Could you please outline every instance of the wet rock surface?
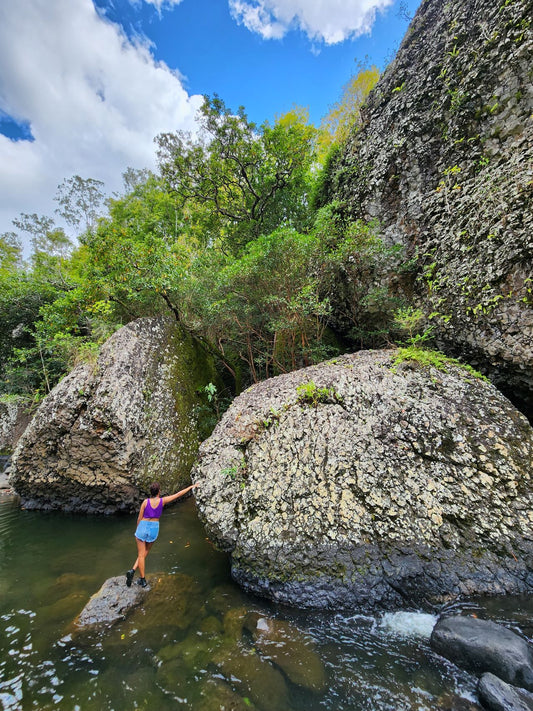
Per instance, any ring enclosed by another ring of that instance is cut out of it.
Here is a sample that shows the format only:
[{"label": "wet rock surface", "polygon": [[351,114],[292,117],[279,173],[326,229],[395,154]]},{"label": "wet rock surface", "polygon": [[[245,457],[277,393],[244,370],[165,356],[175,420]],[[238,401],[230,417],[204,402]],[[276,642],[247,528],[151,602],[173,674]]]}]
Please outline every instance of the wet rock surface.
[{"label": "wet rock surface", "polygon": [[[74,622],[75,629],[80,630],[90,627],[110,626],[119,621],[124,619],[131,610],[141,604],[149,591],[149,588],[144,588],[134,583],[131,587],[127,587],[125,575],[107,579],[98,592],[93,595]],[[147,579],[151,585],[154,580]]]},{"label": "wet rock surface", "polygon": [[1,474],[0,472],[0,491],[6,492],[10,491],[11,487],[9,482],[9,478],[8,473],[6,473],[2,472]]},{"label": "wet rock surface", "polygon": [[281,620],[266,618],[256,613],[250,613],[245,619],[244,627],[251,633],[256,648],[268,659],[278,666],[293,683],[315,693],[324,693],[326,686],[326,676],[325,669],[316,650],[315,646],[310,638],[297,630],[294,626]]},{"label": "wet rock surface", "polygon": [[493,674],[487,673],[480,678],[478,685],[478,694],[483,705],[489,711],[533,711],[533,695],[522,689],[518,688],[506,683]]},{"label": "wet rock surface", "polygon": [[136,510],[152,479],[160,481],[164,493],[171,493],[187,483],[199,443],[196,408],[199,403],[197,388],[216,378],[202,352],[170,319],[145,318],[132,322],[115,333],[102,348],[96,366],[80,365],[62,380],[45,399],[18,443],[12,462],[11,482],[26,508],[57,508],[69,511],[108,513]]},{"label": "wet rock surface", "polygon": [[518,687],[533,690],[533,650],[528,641],[503,626],[491,621],[464,616],[454,616],[440,619],[432,633],[430,643],[433,650],[452,661],[459,666],[478,675],[491,673],[503,681]]},{"label": "wet rock surface", "polygon": [[423,0],[396,55],[367,101],[360,130],[353,134],[331,172],[328,199],[338,199],[354,218],[378,219],[386,242],[403,243],[420,269],[419,296],[443,346],[455,354],[460,353],[483,369],[533,416],[533,296],[531,280],[533,273],[533,192],[533,92],[532,88],[533,44],[531,0],[449,0]]},{"label": "wet rock surface", "polygon": [[320,607],[396,607],[408,604],[431,604],[465,594],[522,592],[533,590],[531,529],[533,514],[530,480],[533,462],[533,430],[525,418],[490,384],[451,364],[446,373],[411,361],[394,366],[395,351],[360,352],[257,384],[235,400],[209,439],[203,443],[192,477],[202,485],[195,491],[198,507],[212,541],[231,554],[233,575],[246,589],[289,604]]}]

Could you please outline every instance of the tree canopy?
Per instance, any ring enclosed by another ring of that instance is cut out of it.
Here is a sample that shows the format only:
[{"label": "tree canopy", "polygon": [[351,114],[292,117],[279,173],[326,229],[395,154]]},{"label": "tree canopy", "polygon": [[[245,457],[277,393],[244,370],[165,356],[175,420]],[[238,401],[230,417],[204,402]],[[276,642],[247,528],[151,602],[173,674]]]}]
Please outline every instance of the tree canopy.
[{"label": "tree canopy", "polygon": [[140,316],[168,314],[176,318],[231,376],[235,393],[249,383],[322,360],[345,349],[387,343],[397,329],[394,313],[406,304],[405,294],[390,275],[402,265],[402,250],[385,246],[379,238],[379,225],[347,222],[340,204],[330,203],[316,210],[314,197],[322,170],[318,154],[345,139],[345,128],[357,122],[361,104],[378,74],[374,67],[354,79],[318,131],[309,122],[306,110],[296,107],[276,119],[258,126],[249,120],[243,108],[233,113],[219,97],[206,98],[200,111],[198,133],[171,132],[156,137],[160,174],[129,168],[124,174],[124,194],[106,198],[100,181],[73,176],[57,186],[58,213],[78,237],[73,242],[51,217],[22,213],[13,225],[31,237],[32,254],[24,261],[18,235],[13,231],[0,236],[0,317],[3,327],[0,337],[0,392],[44,395],[71,366],[83,359],[94,359],[100,345],[118,326]]},{"label": "tree canopy", "polygon": [[294,112],[281,118],[272,126],[266,122],[259,127],[249,120],[242,106],[235,115],[218,97],[206,98],[199,113],[199,132],[195,135],[181,131],[159,135],[157,139],[159,163],[163,179],[181,208],[189,208],[193,219],[200,221],[205,241],[220,240],[236,255],[250,241],[282,224],[300,225],[305,218],[305,204],[304,195],[308,186],[306,179],[313,160],[313,140],[316,132],[303,114]]}]

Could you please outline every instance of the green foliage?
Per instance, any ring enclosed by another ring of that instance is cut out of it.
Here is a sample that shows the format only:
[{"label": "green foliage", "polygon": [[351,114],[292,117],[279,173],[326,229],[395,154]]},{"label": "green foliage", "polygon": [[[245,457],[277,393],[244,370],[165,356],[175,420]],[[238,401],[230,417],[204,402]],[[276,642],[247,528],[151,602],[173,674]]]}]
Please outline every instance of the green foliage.
[{"label": "green foliage", "polygon": [[422,366],[436,369],[443,372],[447,372],[450,366],[458,367],[464,370],[471,375],[477,378],[488,382],[487,378],[469,365],[465,364],[454,358],[449,357],[438,351],[422,348],[416,345],[411,345],[399,349],[393,360],[393,371],[395,371],[398,365],[407,361],[416,362]]},{"label": "green foliage", "polygon": [[417,346],[430,340],[433,327],[426,328],[423,332],[422,329],[426,320],[423,312],[420,308],[416,308],[412,306],[406,306],[398,309],[394,317],[395,323],[399,330],[401,335],[405,334],[407,337],[407,345],[412,346]]},{"label": "green foliage", "polygon": [[58,187],[55,199],[59,206],[56,211],[70,226],[77,228],[82,224],[85,231],[91,231],[96,224],[96,220],[100,213],[100,208],[105,196],[103,190],[104,182],[90,178],[84,179],[77,174],[63,181]]},{"label": "green foliage", "polygon": [[210,435],[224,413],[231,403],[231,398],[228,390],[221,392],[214,383],[211,382],[201,388],[198,392],[201,398],[200,404],[196,406],[195,412],[198,424],[200,440],[204,441]]},{"label": "green foliage", "polygon": [[351,131],[358,127],[361,123],[361,110],[370,92],[376,84],[379,78],[379,70],[376,66],[366,67],[359,63],[357,74],[351,77],[349,81],[344,85],[340,99],[333,105],[328,113],[322,120],[317,139],[319,160],[323,163],[333,146],[342,145],[347,139]]},{"label": "green foliage", "polygon": [[28,403],[29,405],[27,398],[19,394],[11,393],[2,393],[0,396],[0,403],[7,405],[11,404],[15,404]]},{"label": "green foliage", "polygon": [[385,245],[379,236],[378,223],[350,222],[344,219],[337,203],[331,203],[317,212],[314,231],[321,243],[321,256],[317,268],[320,286],[319,293],[330,305],[335,325],[355,347],[377,347],[388,343],[395,330],[394,317],[398,308],[404,305],[404,299],[397,277],[405,262],[404,249],[399,245]]},{"label": "green foliage", "polygon": [[322,358],[323,338],[329,311],[329,304],[318,296],[316,278],[314,274],[319,245],[314,235],[304,235],[291,228],[281,228],[268,235],[263,235],[247,246],[240,257],[235,259],[223,258],[209,260],[210,270],[206,268],[207,259],[202,258],[193,264],[189,284],[188,318],[203,324],[210,340],[222,344],[225,352],[229,351],[246,364],[253,381],[311,363]]},{"label": "green foliage", "polygon": [[0,235],[0,278],[7,277],[12,273],[21,268],[22,264],[22,249],[20,241],[15,232],[7,232]]},{"label": "green foliage", "polygon": [[[338,203],[328,203],[315,210],[328,196],[316,160],[317,134],[303,110],[297,108],[259,127],[249,121],[243,109],[234,114],[217,98],[205,100],[200,116],[201,134],[167,134],[157,137],[162,178],[144,170],[128,169],[124,175],[125,193],[106,201],[107,215],[99,215],[103,201],[102,183],[74,176],[60,184],[56,198],[61,216],[79,232],[77,246],[46,216],[22,214],[15,226],[31,236],[33,252],[28,263],[23,263],[16,233],[7,233],[0,238],[0,391],[46,394],[68,369],[81,362],[95,363],[100,345],[122,324],[141,316],[172,315],[231,375],[233,392],[252,382],[327,359],[347,347],[384,345],[400,327],[393,315],[404,305],[398,276],[405,264],[402,248],[383,244],[377,224],[349,221]],[[326,163],[334,160],[342,125],[352,126],[366,91],[362,74],[353,83],[328,125],[333,139]],[[211,383],[202,390],[201,419],[207,430],[215,425],[230,398]]]},{"label": "green foliage", "polygon": [[109,217],[100,221],[95,231],[84,237],[87,266],[85,274],[86,296],[89,300],[112,302],[114,319],[121,321],[144,315],[153,315],[168,310],[178,316],[178,298],[181,276],[188,267],[192,245],[187,245],[182,237],[185,227],[186,216],[177,209],[173,199],[162,187],[157,179],[150,175],[147,181],[122,198],[117,198],[109,200]]},{"label": "green foliage", "polygon": [[319,388],[312,380],[301,384],[296,388],[297,396],[297,402],[307,404],[313,407],[317,407],[319,403],[330,404],[342,404],[343,401],[341,396],[332,388],[325,387]]},{"label": "green foliage", "polygon": [[0,390],[9,393],[32,393],[36,391],[47,392],[51,383],[55,382],[63,370],[61,364],[51,354],[43,343],[36,335],[35,328],[40,316],[41,309],[55,300],[60,292],[58,286],[45,278],[39,270],[27,273],[20,268],[2,273],[0,293],[0,322],[3,326],[0,330]]},{"label": "green foliage", "polygon": [[221,472],[223,475],[228,477],[234,480],[241,479],[241,488],[244,488],[245,484],[245,480],[247,476],[247,472],[246,463],[244,457],[242,457],[238,464],[222,469]]},{"label": "green foliage", "polygon": [[307,202],[305,198],[307,176],[312,162],[312,144],[315,132],[302,114],[294,111],[278,120],[272,127],[268,122],[258,127],[248,119],[242,106],[235,115],[216,95],[213,99],[206,97],[199,113],[200,134],[194,135],[184,132],[160,134],[157,138],[159,162],[162,176],[182,207],[187,206],[194,218],[201,223],[204,241],[222,241],[236,256],[249,241],[284,224],[300,225],[305,216]]}]

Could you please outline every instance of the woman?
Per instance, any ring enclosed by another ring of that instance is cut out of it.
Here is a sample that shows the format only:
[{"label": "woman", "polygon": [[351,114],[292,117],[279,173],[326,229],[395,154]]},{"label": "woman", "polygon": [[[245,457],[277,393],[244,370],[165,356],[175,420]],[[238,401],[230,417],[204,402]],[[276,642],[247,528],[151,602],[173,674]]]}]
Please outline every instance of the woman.
[{"label": "woman", "polygon": [[194,484],[170,496],[160,497],[160,486],[158,482],[153,482],[150,487],[150,498],[144,500],[141,505],[135,535],[138,555],[133,567],[126,574],[126,584],[130,588],[137,568],[139,569],[140,579],[136,582],[143,587],[147,586],[145,575],[145,560],[159,533],[159,521],[164,505],[174,501],[186,494],[199,484]]}]

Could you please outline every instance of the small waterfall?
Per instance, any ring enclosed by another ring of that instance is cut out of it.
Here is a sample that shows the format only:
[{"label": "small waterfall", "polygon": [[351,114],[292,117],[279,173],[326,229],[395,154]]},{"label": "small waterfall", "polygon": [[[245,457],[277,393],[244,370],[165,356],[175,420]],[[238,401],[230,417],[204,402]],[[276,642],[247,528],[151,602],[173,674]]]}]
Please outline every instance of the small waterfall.
[{"label": "small waterfall", "polygon": [[378,623],[379,629],[404,637],[414,637],[428,640],[437,621],[437,616],[425,613],[417,612],[399,611],[395,612],[385,613]]}]

